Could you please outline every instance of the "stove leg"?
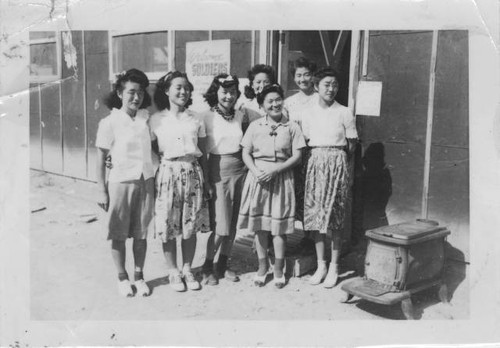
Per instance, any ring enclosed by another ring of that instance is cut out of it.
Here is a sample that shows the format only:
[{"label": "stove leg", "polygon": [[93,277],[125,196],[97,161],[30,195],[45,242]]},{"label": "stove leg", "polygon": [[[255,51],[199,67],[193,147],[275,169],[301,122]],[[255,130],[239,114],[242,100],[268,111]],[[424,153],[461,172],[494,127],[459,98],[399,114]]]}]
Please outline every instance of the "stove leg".
[{"label": "stove leg", "polygon": [[404,299],[401,303],[401,308],[404,315],[407,320],[415,320],[414,314],[414,310],[411,298],[406,298],[408,299]]},{"label": "stove leg", "polygon": [[346,303],[350,301],[354,296],[352,294],[348,293],[344,293],[339,300],[339,302]]},{"label": "stove leg", "polygon": [[448,291],[447,285],[444,283],[442,283],[439,288],[438,290],[438,294],[440,301],[444,304],[449,304],[449,300]]}]

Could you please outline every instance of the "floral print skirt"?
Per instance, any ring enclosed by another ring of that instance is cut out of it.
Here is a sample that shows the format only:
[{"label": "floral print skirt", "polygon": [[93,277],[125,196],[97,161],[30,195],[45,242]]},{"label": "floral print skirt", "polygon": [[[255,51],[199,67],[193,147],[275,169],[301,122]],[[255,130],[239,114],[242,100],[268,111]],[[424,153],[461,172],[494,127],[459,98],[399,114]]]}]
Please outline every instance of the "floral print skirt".
[{"label": "floral print skirt", "polygon": [[321,233],[330,235],[334,232],[339,233],[343,227],[349,182],[348,164],[346,152],[338,148],[332,147],[325,147],[323,148],[312,148],[308,161],[305,184],[304,207],[304,230],[317,231]]},{"label": "floral print skirt", "polygon": [[156,179],[155,225],[156,232],[164,242],[182,235],[184,239],[190,238],[195,233],[200,231],[205,232],[210,231],[208,208],[208,204],[204,197],[203,182],[203,173],[201,167],[196,159],[188,160],[170,160],[162,159]]}]

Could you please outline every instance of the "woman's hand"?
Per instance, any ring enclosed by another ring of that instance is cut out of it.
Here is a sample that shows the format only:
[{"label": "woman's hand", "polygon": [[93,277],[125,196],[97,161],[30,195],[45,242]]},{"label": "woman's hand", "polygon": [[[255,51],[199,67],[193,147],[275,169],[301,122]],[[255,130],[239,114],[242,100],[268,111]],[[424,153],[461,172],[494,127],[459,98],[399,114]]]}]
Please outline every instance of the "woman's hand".
[{"label": "woman's hand", "polygon": [[111,169],[113,168],[112,162],[112,158],[110,154],[108,154],[105,159],[105,164],[106,168]]},{"label": "woman's hand", "polygon": [[278,173],[278,171],[276,170],[260,170],[260,172],[257,176],[258,182],[261,184],[265,184],[270,182]]},{"label": "woman's hand", "polygon": [[102,208],[103,210],[107,212],[109,207],[109,195],[107,191],[105,190],[99,190],[97,201],[98,206]]},{"label": "woman's hand", "polygon": [[215,189],[213,184],[207,181],[205,181],[203,187],[205,200],[209,200],[213,198],[214,196]]}]

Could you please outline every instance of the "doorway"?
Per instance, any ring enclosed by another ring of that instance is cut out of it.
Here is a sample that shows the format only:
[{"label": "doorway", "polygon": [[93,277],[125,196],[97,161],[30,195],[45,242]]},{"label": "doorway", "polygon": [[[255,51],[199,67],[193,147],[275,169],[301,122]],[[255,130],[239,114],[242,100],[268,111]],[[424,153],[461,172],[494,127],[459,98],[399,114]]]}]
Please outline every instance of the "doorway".
[{"label": "doorway", "polygon": [[347,107],[348,103],[349,87],[349,75],[351,44],[351,31],[310,31],[282,31],[274,33],[280,38],[275,42],[280,44],[276,49],[279,82],[283,87],[285,91],[286,97],[295,94],[298,90],[294,82],[291,72],[294,61],[300,57],[304,57],[317,63],[318,68],[326,66],[331,66],[340,73],[340,88],[336,100]]}]

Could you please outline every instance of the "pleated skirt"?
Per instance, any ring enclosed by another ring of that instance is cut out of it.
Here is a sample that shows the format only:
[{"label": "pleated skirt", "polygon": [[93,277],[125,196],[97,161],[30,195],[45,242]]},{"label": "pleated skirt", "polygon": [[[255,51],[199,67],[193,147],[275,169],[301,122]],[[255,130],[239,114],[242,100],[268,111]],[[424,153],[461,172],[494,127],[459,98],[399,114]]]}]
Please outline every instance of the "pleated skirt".
[{"label": "pleated skirt", "polygon": [[[292,169],[279,174],[266,184],[260,184],[255,176],[249,170],[243,187],[241,208],[240,209],[237,226],[238,230],[248,230],[253,232],[260,231],[269,231],[273,235],[279,235],[290,234],[294,232],[295,212],[296,204],[294,190],[294,174]],[[258,168],[267,169],[277,165],[276,162],[257,161],[256,159],[255,163]]]}]

